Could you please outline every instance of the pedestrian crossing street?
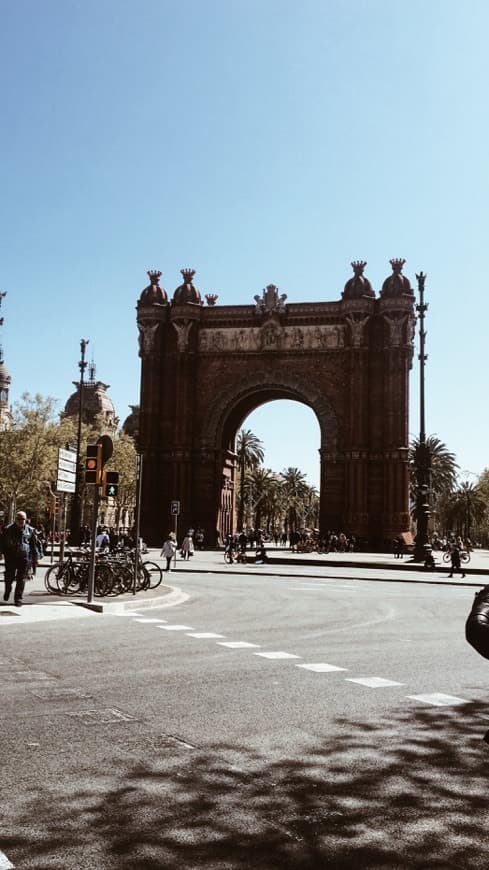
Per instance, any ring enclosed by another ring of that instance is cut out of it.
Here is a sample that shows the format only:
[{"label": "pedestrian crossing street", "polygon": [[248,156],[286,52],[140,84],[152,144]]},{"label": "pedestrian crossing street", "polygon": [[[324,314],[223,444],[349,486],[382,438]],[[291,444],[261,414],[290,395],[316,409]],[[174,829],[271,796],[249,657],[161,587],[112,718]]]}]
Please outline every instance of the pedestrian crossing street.
[{"label": "pedestrian crossing street", "polygon": [[[149,625],[165,632],[176,633],[180,632],[191,639],[205,641],[213,641],[218,646],[230,650],[238,650],[247,651],[251,654],[261,659],[286,662],[297,668],[319,674],[349,673],[349,669],[340,665],[327,662],[306,662],[298,661],[302,657],[296,653],[280,650],[261,650],[261,645],[242,640],[228,640],[225,635],[211,631],[199,631],[194,627],[185,624],[171,623],[164,619],[152,617],[146,617],[134,612],[118,614],[134,623]],[[470,703],[470,700],[439,692],[404,695],[406,699],[425,705],[440,707],[451,707]],[[391,679],[386,676],[371,675],[367,676],[342,676],[343,680],[349,683],[373,690],[404,686],[404,683]]]}]

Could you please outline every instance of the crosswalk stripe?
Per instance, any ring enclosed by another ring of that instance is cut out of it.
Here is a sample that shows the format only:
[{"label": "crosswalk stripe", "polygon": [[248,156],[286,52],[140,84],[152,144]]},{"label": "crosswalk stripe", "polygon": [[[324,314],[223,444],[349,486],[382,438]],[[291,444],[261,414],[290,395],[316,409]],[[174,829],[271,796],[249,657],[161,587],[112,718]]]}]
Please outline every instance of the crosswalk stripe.
[{"label": "crosswalk stripe", "polygon": [[404,684],[402,683],[378,677],[367,677],[365,678],[346,678],[347,681],[363,685],[370,688],[377,688],[391,686],[400,686]]},{"label": "crosswalk stripe", "polygon": [[167,621],[166,620],[154,618],[136,618],[132,621],[140,623],[164,623]]},{"label": "crosswalk stripe", "polygon": [[196,632],[192,633],[189,633],[188,636],[200,639],[215,638],[223,638],[226,636],[212,632]]},{"label": "crosswalk stripe", "polygon": [[412,695],[406,696],[410,699],[436,706],[453,706],[462,704],[471,703],[468,700],[442,693],[427,693],[429,694]]},{"label": "crosswalk stripe", "polygon": [[316,663],[302,664],[296,664],[296,667],[301,668],[315,672],[328,672],[343,671],[347,671],[348,669],[341,667],[336,666],[326,663]]},{"label": "crosswalk stripe", "polygon": [[247,642],[218,642],[218,646],[219,645],[233,649],[257,648],[259,648],[260,645]]}]

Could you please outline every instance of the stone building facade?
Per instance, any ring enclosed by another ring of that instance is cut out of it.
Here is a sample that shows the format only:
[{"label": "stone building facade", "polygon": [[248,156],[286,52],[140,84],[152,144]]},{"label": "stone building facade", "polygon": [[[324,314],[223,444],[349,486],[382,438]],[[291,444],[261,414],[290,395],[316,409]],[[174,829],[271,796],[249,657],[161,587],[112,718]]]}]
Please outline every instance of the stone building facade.
[{"label": "stone building facade", "polygon": [[271,284],[250,305],[216,305],[216,296],[208,295],[206,307],[193,283],[193,270],[182,270],[184,281],[170,300],[160,284],[160,272],[149,272],[150,284],[142,293],[137,306],[141,368],[141,383],[138,445],[144,459],[141,513],[142,534],[149,543],[158,544],[170,526],[170,501],[180,501],[180,528],[203,526],[208,542],[235,528],[236,434],[246,417],[258,406],[275,399],[293,399],[308,405],[317,416],[321,435],[320,530],[341,529],[381,545],[409,529],[408,478],[408,430],[409,374],[413,359],[414,295],[408,279],[402,274],[403,260],[391,260],[392,273],[385,281],[378,298],[364,274],[365,262],[352,263],[354,272],[338,301],[292,303]]}]

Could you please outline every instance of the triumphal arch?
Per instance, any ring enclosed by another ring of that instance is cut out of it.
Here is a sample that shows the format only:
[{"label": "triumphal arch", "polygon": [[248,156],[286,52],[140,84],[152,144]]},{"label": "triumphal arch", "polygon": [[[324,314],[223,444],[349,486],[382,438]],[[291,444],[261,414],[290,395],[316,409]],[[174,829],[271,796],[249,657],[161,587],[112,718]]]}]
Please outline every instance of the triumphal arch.
[{"label": "triumphal arch", "polygon": [[209,543],[215,543],[217,530],[222,534],[235,530],[236,434],[251,410],[273,399],[293,399],[308,405],[317,417],[321,435],[320,458],[320,531],[343,530],[380,545],[409,529],[408,476],[408,387],[413,355],[414,293],[402,271],[404,260],[391,260],[392,272],[384,282],[378,297],[364,273],[366,262],[352,262],[354,272],[337,301],[292,302],[271,283],[247,305],[217,304],[217,296],[207,293],[205,305],[193,282],[195,271],[182,269],[183,281],[170,299],[160,283],[161,272],[149,271],[150,284],[142,292],[137,307],[141,364],[141,385],[138,448],[143,457],[141,505],[141,532],[146,541],[157,546],[171,527],[170,502],[180,502],[179,530],[202,525]]}]

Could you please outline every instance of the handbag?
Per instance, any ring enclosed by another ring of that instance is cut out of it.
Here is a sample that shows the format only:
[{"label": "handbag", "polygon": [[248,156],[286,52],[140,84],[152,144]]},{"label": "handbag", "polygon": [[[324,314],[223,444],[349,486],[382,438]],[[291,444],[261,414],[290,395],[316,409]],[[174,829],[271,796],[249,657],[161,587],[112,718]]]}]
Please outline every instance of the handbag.
[{"label": "handbag", "polygon": [[475,598],[470,612],[466,622],[465,633],[467,642],[484,658],[489,659],[489,584],[475,594]]}]

